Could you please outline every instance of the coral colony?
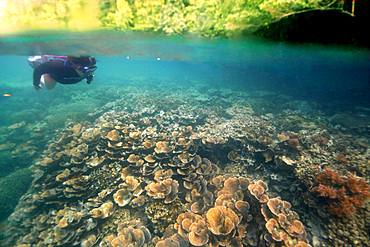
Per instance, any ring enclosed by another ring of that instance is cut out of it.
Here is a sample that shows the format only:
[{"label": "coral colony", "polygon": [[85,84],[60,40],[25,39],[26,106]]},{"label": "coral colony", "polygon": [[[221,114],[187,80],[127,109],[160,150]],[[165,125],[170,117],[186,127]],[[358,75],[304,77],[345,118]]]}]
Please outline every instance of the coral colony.
[{"label": "coral colony", "polygon": [[[262,180],[256,182],[244,177],[233,177],[229,175],[220,175],[220,168],[207,158],[203,158],[196,153],[205,145],[207,149],[216,144],[214,140],[207,138],[201,133],[194,131],[191,126],[181,128],[177,131],[169,132],[152,127],[144,123],[125,125],[115,117],[113,122],[103,117],[101,127],[87,128],[81,125],[74,125],[56,142],[50,146],[46,156],[40,162],[40,166],[35,179],[33,193],[26,196],[17,212],[13,214],[12,219],[19,222],[24,214],[29,217],[27,225],[29,233],[19,240],[24,243],[65,245],[70,242],[74,245],[91,246],[99,242],[122,247],[122,243],[145,244],[151,242],[151,234],[147,227],[149,221],[154,234],[164,230],[165,234],[152,240],[159,246],[165,246],[168,241],[200,246],[208,244],[241,246],[243,241],[256,242],[255,236],[246,234],[246,229],[259,225],[258,230],[264,232],[264,241],[269,243],[282,241],[288,246],[307,246],[306,232],[296,213],[291,210],[291,204],[278,198],[270,198],[266,194],[268,187]],[[171,224],[163,225],[163,219],[148,211],[157,205],[167,212],[167,217],[178,218]],[[129,205],[133,210],[128,211],[124,219],[119,211]],[[180,206],[180,213],[172,204]],[[162,204],[155,203],[163,200]]]},{"label": "coral colony", "polygon": [[[251,107],[231,105],[226,111],[228,118],[221,117],[215,108],[208,108],[193,102],[187,106],[171,104],[154,98],[152,103],[149,97],[133,100],[134,104],[127,99],[121,101],[132,105],[132,112],[110,110],[101,115],[95,122],[70,123],[49,146],[34,168],[34,180],[30,189],[21,199],[15,211],[9,218],[4,246],[158,246],[290,246],[295,247],[318,246],[365,246],[369,244],[366,231],[366,199],[370,197],[369,184],[364,180],[341,169],[355,163],[359,174],[366,174],[365,158],[359,153],[367,153],[363,145],[342,136],[341,143],[335,141],[342,135],[334,132],[330,134],[298,114],[289,113],[285,116],[265,117],[254,116]],[[293,129],[297,121],[310,127],[311,131],[284,131],[281,126],[286,125],[285,129]],[[348,141],[352,143],[346,150],[339,145]],[[118,101],[108,106],[119,105]],[[203,112],[199,116],[193,112]],[[341,157],[336,150],[341,150]]]},{"label": "coral colony", "polygon": [[327,204],[328,211],[340,217],[345,217],[354,214],[357,208],[363,208],[365,200],[370,197],[369,186],[367,182],[362,179],[357,179],[352,175],[350,175],[344,179],[340,177],[337,173],[329,169],[324,169],[315,179],[318,185],[311,190],[318,194],[316,195],[325,199],[323,203]]}]

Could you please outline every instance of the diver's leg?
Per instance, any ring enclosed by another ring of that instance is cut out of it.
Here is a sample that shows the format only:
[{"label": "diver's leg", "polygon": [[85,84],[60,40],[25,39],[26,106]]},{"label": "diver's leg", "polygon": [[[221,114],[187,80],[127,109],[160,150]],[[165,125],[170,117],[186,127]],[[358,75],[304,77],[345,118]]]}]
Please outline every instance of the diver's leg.
[{"label": "diver's leg", "polygon": [[49,74],[45,74],[43,75],[42,76],[40,81],[45,85],[45,87],[49,90],[50,90],[54,88],[56,86],[57,82],[58,81],[55,81]]}]

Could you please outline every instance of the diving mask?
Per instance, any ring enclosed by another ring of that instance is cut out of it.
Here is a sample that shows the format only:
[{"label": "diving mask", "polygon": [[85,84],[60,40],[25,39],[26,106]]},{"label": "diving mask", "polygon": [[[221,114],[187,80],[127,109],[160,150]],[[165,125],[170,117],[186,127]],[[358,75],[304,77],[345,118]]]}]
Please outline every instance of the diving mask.
[{"label": "diving mask", "polygon": [[97,68],[97,66],[93,66],[91,67],[83,67],[81,70],[85,76],[88,76],[93,75],[94,72]]}]

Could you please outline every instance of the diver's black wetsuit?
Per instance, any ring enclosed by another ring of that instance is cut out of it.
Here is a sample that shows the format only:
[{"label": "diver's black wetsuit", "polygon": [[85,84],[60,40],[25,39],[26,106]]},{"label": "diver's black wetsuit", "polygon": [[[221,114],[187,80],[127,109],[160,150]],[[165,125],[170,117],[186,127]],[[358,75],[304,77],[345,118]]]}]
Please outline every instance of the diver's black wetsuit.
[{"label": "diver's black wetsuit", "polygon": [[34,69],[33,76],[33,82],[34,86],[39,87],[40,83],[41,76],[44,74],[49,74],[53,79],[62,84],[73,84],[77,83],[85,78],[86,78],[88,85],[93,79],[93,74],[86,77],[81,77],[75,70],[68,61],[60,59],[54,59],[49,61],[48,61],[41,64]]}]

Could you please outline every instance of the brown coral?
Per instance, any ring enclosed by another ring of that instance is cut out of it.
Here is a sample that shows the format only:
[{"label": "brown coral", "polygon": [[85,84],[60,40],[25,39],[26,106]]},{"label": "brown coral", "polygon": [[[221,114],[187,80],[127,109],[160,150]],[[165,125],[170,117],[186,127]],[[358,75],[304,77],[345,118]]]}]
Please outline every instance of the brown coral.
[{"label": "brown coral", "polygon": [[108,132],[107,136],[103,137],[111,141],[118,142],[122,139],[121,138],[118,131],[117,130],[113,130],[109,132]]},{"label": "brown coral", "polygon": [[306,234],[303,224],[299,221],[298,220],[294,220],[291,224],[287,230],[288,234],[294,237],[299,237],[303,235],[305,236]]},{"label": "brown coral", "polygon": [[186,204],[189,210],[190,209],[192,212],[196,213],[200,213],[205,211],[209,205],[211,205],[214,199],[213,193],[209,191],[204,188],[204,189],[201,194],[198,189],[193,189],[190,194],[188,193],[186,198],[185,198],[189,203]]},{"label": "brown coral", "polygon": [[91,247],[95,245],[97,243],[98,239],[94,234],[91,234],[89,235],[85,238],[84,239],[81,243],[81,247]]},{"label": "brown coral", "polygon": [[[220,170],[218,166],[212,163],[209,159],[203,158],[199,168],[196,169],[196,173],[200,175],[207,176],[213,175],[213,176],[219,173],[219,169]],[[197,154],[195,157],[199,157]],[[195,164],[195,167],[199,165]]]},{"label": "brown coral", "polygon": [[59,181],[64,181],[66,179],[71,175],[71,171],[69,169],[65,169],[63,172],[56,176],[56,181],[61,182]]},{"label": "brown coral", "polygon": [[150,182],[145,188],[148,195],[156,199],[165,199],[164,202],[166,203],[170,203],[176,199],[177,197],[178,187],[179,185],[177,181],[170,178],[158,183],[152,182]]},{"label": "brown coral", "polygon": [[157,144],[153,141],[149,141],[147,140],[143,142],[142,145],[145,150],[146,150],[150,149],[156,145]]},{"label": "brown coral", "polygon": [[90,129],[83,132],[81,136],[85,141],[90,143],[93,142],[97,141],[100,137],[100,129],[98,128],[93,128],[95,129]]},{"label": "brown coral", "polygon": [[279,229],[279,225],[277,221],[273,218],[272,218],[268,220],[266,224],[266,227],[268,231],[272,236],[272,239],[279,242],[283,240],[282,236],[280,235],[285,231],[283,231]]},{"label": "brown coral", "polygon": [[[121,187],[125,187],[126,188],[130,191],[135,191],[139,188],[140,184],[139,180],[134,178],[133,176],[127,176],[126,178],[125,176],[124,182]],[[140,190],[138,192],[140,195]]]},{"label": "brown coral", "polygon": [[186,163],[185,164],[190,162],[192,161],[194,157],[190,156],[190,154],[186,153],[180,153],[182,154],[178,155],[178,157],[182,163]]},{"label": "brown coral", "polygon": [[235,229],[239,222],[239,218],[238,217],[233,210],[230,209],[224,206],[217,206],[213,208],[212,208],[206,213],[206,217],[208,224],[208,228],[213,234],[218,235],[227,235],[231,233],[231,231]]},{"label": "brown coral", "polygon": [[115,202],[121,207],[122,207],[128,204],[133,196],[128,189],[124,188],[119,190],[113,195],[113,197]]},{"label": "brown coral", "polygon": [[150,163],[154,163],[156,160],[154,155],[150,154],[151,155],[147,155],[144,159],[145,161]]},{"label": "brown coral", "polygon": [[78,158],[83,159],[85,155],[88,151],[88,145],[85,143],[83,143],[69,150],[69,155],[74,156],[74,158]]},{"label": "brown coral", "polygon": [[186,212],[179,215],[177,219],[177,223],[174,226],[180,236],[185,239],[188,239],[190,243],[194,246],[203,246],[208,243],[209,237],[209,232],[208,232],[206,224],[203,218],[199,215],[190,212]]},{"label": "brown coral", "polygon": [[286,214],[287,211],[291,208],[291,204],[289,202],[285,201],[282,201],[279,197],[277,198],[273,198],[268,201],[267,204],[268,207],[273,214],[277,216],[278,214],[283,213],[281,214]]},{"label": "brown coral", "polygon": [[[262,181],[260,180],[255,184],[250,184],[248,187],[248,188],[250,192],[256,199],[260,200],[262,196],[268,189],[267,185]],[[263,203],[264,201],[265,203],[266,199],[264,196],[262,199]]]},{"label": "brown coral", "polygon": [[241,178],[229,178],[225,180],[223,189],[218,192],[218,196],[225,193],[233,195],[238,196],[238,193],[236,192],[241,191],[247,189],[250,183],[250,181],[249,179],[240,177]]},{"label": "brown coral", "polygon": [[134,220],[134,221],[129,222],[129,224],[125,223],[120,223],[117,229],[118,235],[118,236],[112,239],[110,243],[113,247],[126,247],[133,246],[142,247],[147,246],[147,245],[151,240],[151,235],[149,231],[146,227],[142,225],[142,223]]},{"label": "brown coral", "polygon": [[133,199],[132,198],[131,205],[134,208],[143,206],[146,202],[146,198],[142,195],[141,195],[137,197]]},{"label": "brown coral", "polygon": [[139,155],[132,154],[128,157],[127,161],[132,164],[134,164],[141,163],[141,165],[144,163],[141,159]]},{"label": "brown coral", "polygon": [[114,209],[113,204],[112,202],[108,202],[103,204],[98,208],[96,208],[90,211],[91,216],[95,218],[106,218],[110,216],[114,213]]},{"label": "brown coral", "polygon": [[215,202],[215,206],[225,206],[230,208],[233,209],[235,200],[231,194],[223,194],[219,196],[218,196]]},{"label": "brown coral", "polygon": [[74,125],[75,126],[69,128],[69,129],[73,134],[74,136],[78,136],[80,135],[82,131],[84,131],[85,128],[80,124],[78,124]]},{"label": "brown coral", "polygon": [[278,198],[272,198],[267,203],[267,207],[263,204],[262,212],[267,222],[266,227],[274,240],[276,241],[280,241],[284,240],[285,245],[291,246],[291,243],[295,243],[298,241],[307,242],[306,236],[306,232],[302,224],[298,219],[298,215],[294,211],[290,210],[291,204]]},{"label": "brown coral", "polygon": [[159,154],[162,153],[168,153],[172,152],[173,148],[174,147],[170,146],[169,142],[164,141],[160,141],[156,143],[155,152]]},{"label": "brown coral", "polygon": [[68,218],[66,217],[64,217],[59,221],[58,226],[60,228],[64,228],[68,226],[69,224],[70,223]]},{"label": "brown coral", "polygon": [[176,241],[170,238],[168,238],[164,240],[160,240],[156,245],[156,247],[181,247],[179,243],[179,242]]},{"label": "brown coral", "polygon": [[197,246],[203,246],[208,243],[209,237],[208,231],[206,227],[206,224],[204,220],[200,220],[190,225],[189,229],[190,231],[188,237],[189,237],[189,241],[192,245]]},{"label": "brown coral", "polygon": [[238,201],[235,203],[235,207],[241,214],[241,215],[245,217],[248,214],[250,206],[248,202],[244,201]]},{"label": "brown coral", "polygon": [[173,175],[173,171],[171,169],[165,170],[161,170],[163,169],[156,171],[154,174],[154,180],[158,182],[160,182],[169,178]]},{"label": "brown coral", "polygon": [[223,183],[225,180],[224,176],[219,175],[219,176],[216,177],[211,180],[211,184],[215,186],[216,188],[220,189],[223,185]]},{"label": "brown coral", "polygon": [[187,212],[180,214],[177,218],[177,220],[174,226],[174,227],[183,238],[187,238],[188,234],[191,230],[190,228],[193,223],[198,223],[196,222],[201,221],[204,219],[199,215],[195,214],[191,212]]},{"label": "brown coral", "polygon": [[142,132],[140,131],[136,131],[134,132],[130,132],[129,135],[130,138],[137,139],[141,136]]}]

